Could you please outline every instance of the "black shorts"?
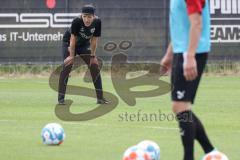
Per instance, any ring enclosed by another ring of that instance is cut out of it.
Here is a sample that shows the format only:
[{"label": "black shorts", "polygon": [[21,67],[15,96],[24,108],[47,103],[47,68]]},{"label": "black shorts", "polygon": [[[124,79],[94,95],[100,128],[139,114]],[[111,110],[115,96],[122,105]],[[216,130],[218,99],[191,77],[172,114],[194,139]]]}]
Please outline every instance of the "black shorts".
[{"label": "black shorts", "polygon": [[[90,45],[85,45],[87,46],[76,46],[75,53],[75,55],[86,54],[91,54]],[[67,58],[69,55],[68,46],[69,48],[69,42],[64,42],[63,40],[62,45],[62,52],[63,60]]]},{"label": "black shorts", "polygon": [[197,68],[198,72],[198,76],[195,80],[191,81],[186,81],[186,80],[183,73],[183,54],[179,54],[181,53],[177,54],[174,54],[173,58],[172,69],[171,77],[172,91],[171,93],[172,101],[179,101],[190,102],[193,104],[201,77],[207,61],[208,55],[208,53],[206,53],[196,54]]}]

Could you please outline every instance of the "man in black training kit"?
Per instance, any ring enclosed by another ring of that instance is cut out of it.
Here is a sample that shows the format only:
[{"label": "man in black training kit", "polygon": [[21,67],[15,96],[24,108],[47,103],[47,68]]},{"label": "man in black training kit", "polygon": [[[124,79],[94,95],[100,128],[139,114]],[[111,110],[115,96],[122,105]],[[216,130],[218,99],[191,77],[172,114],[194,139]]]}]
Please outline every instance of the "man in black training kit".
[{"label": "man in black training kit", "polygon": [[177,117],[180,129],[180,133],[184,150],[184,160],[194,160],[194,142],[195,138],[199,142],[207,156],[212,152],[219,152],[215,150],[206,133],[203,125],[197,116],[193,112],[191,109],[203,71],[204,70],[211,44],[210,39],[210,21],[209,4],[208,0],[171,0],[170,15],[171,42],[166,53],[161,62],[161,65],[165,68],[172,69],[171,77],[172,91],[171,95],[172,97],[172,108]]},{"label": "man in black training kit", "polygon": [[95,14],[95,8],[91,5],[86,5],[82,8],[82,12],[80,16],[74,19],[71,25],[71,28],[65,32],[63,39],[63,44],[62,48],[64,60],[64,66],[59,79],[59,88],[58,101],[60,105],[64,105],[65,94],[67,85],[68,78],[71,71],[75,55],[79,55],[88,66],[90,70],[92,78],[96,92],[97,98],[97,104],[106,104],[110,103],[103,97],[102,81],[101,80],[100,70],[96,56],[96,52],[98,37],[102,36],[101,35],[101,21]]}]

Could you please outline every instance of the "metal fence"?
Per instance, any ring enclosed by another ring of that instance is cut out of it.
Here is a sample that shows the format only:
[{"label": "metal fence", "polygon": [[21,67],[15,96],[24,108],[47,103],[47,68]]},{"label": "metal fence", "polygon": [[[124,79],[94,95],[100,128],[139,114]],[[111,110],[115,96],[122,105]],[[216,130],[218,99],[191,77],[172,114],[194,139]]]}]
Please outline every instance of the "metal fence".
[{"label": "metal fence", "polygon": [[[12,0],[0,0],[0,63],[57,63],[61,61],[61,42],[64,31],[68,28],[72,19],[79,14],[81,6],[89,3],[95,5],[97,9],[97,14],[102,20],[102,36],[100,39],[97,54],[106,61],[110,61],[113,54],[120,52],[127,53],[130,61],[159,61],[163,55],[169,42],[168,16],[169,16],[169,0],[86,0],[24,0],[20,1]],[[240,60],[239,52],[240,36],[240,0],[210,0],[212,23],[211,34],[213,46],[211,57],[214,60]],[[132,48],[124,51],[118,49],[112,52],[106,52],[103,45],[110,41],[118,44],[124,40],[132,41]]]}]

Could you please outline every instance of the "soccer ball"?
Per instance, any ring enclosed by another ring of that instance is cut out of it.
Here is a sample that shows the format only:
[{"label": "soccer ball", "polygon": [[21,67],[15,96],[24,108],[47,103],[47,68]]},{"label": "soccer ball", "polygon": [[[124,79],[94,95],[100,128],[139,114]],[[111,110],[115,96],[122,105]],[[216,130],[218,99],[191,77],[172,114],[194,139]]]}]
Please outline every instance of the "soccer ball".
[{"label": "soccer ball", "polygon": [[124,153],[122,160],[151,160],[151,158],[149,154],[140,148],[136,146],[131,146],[133,147],[128,148]]},{"label": "soccer ball", "polygon": [[226,155],[218,151],[213,151],[208,154],[204,156],[202,160],[229,160]]},{"label": "soccer ball", "polygon": [[59,145],[64,141],[65,137],[65,133],[63,128],[60,124],[54,123],[50,123],[46,125],[42,130],[41,135],[43,143],[47,145]]},{"label": "soccer ball", "polygon": [[142,149],[150,155],[151,159],[152,160],[160,160],[160,148],[157,143],[154,142],[150,140],[145,140],[141,142],[137,145],[137,146]]}]

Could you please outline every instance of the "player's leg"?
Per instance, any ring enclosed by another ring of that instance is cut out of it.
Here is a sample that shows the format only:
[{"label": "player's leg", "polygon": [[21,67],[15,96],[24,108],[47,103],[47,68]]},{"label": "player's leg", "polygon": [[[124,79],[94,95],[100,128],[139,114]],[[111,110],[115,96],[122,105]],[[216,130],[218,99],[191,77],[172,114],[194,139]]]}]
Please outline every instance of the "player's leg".
[{"label": "player's leg", "polygon": [[88,66],[89,67],[92,79],[96,92],[97,99],[97,103],[102,104],[106,104],[110,103],[108,101],[104,99],[103,94],[102,81],[100,72],[100,68],[98,64],[96,63],[94,63],[90,65],[90,58],[91,60],[90,52],[88,51],[86,51],[90,53],[85,54],[80,54],[80,56]]},{"label": "player's leg", "polygon": [[173,110],[176,114],[181,132],[181,137],[184,148],[184,160],[194,160],[194,139],[196,138],[200,143],[204,149],[205,152],[208,152],[214,149],[213,148],[208,138],[200,121],[196,116],[191,110],[191,105],[193,104],[194,100],[201,77],[207,58],[207,54],[203,54],[200,56],[196,56],[198,68],[198,77],[193,81],[186,81],[183,75],[183,59],[182,54],[174,55],[173,66],[171,80],[173,88],[172,92],[172,96],[173,104],[172,103]]},{"label": "player's leg", "polygon": [[[63,68],[60,74],[59,80],[58,93],[58,100],[59,104],[64,104],[64,102],[66,90],[69,74],[71,72],[72,66],[73,65],[67,65],[69,66],[63,66]],[[62,47],[62,53],[63,59],[65,59],[69,56],[69,52],[68,50],[69,44],[67,42],[63,42]]]},{"label": "player's leg", "polygon": [[204,151],[206,154],[214,150],[214,148],[209,139],[207,135],[203,125],[196,115],[193,113],[192,112],[192,116],[194,120],[196,127],[196,133],[195,137],[198,141],[202,147]]},{"label": "player's leg", "polygon": [[[193,113],[192,112],[192,117],[194,122],[196,126],[196,132],[195,139],[199,142],[203,149],[205,153],[207,153],[211,152],[214,148],[209,139],[207,135],[203,125],[200,119]],[[201,79],[201,76],[205,67],[207,61],[208,55],[207,53],[203,54],[199,54],[196,56],[197,62],[198,73],[199,75],[196,81],[196,87],[192,87],[196,89],[192,91],[193,95],[192,99],[192,103],[194,103],[194,98],[195,98],[198,86]]]},{"label": "player's leg", "polygon": [[181,138],[184,149],[184,160],[194,160],[194,145],[195,129],[195,125],[193,121],[191,119],[191,111],[190,106],[191,108],[191,103],[189,102],[173,101],[172,108],[173,106],[173,110],[177,116],[177,118],[179,125]]},{"label": "player's leg", "polygon": [[181,138],[184,149],[184,160],[193,160],[194,158],[194,142],[195,130],[195,126],[192,120],[191,119],[191,104],[190,100],[186,101],[186,89],[187,89],[186,85],[186,81],[183,75],[183,59],[182,54],[175,54],[173,58],[173,62],[171,79],[172,87],[172,107],[173,111],[177,116],[178,123],[179,125]]}]

